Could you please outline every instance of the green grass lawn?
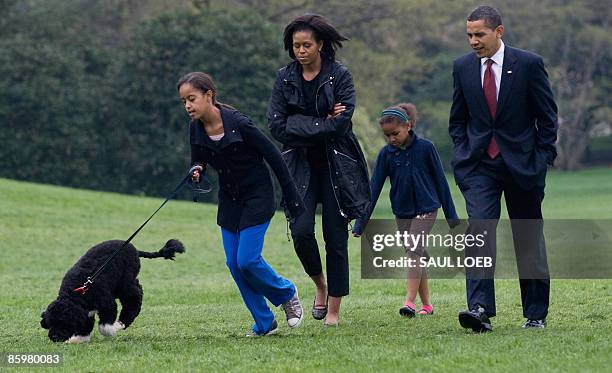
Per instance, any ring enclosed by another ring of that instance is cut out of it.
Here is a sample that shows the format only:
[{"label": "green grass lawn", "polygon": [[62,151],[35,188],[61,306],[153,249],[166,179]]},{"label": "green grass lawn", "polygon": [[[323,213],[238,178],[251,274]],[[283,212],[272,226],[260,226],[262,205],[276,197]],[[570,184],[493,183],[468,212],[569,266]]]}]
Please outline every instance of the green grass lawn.
[{"label": "green grass lawn", "polygon": [[[65,359],[61,371],[190,371],[221,370],[292,371],[296,370],[379,371],[492,371],[609,371],[612,360],[612,280],[553,280],[548,328],[544,330],[523,330],[518,280],[498,280],[497,289],[498,316],[493,321],[494,333],[476,335],[465,331],[457,324],[457,312],[465,308],[464,282],[460,280],[430,280],[435,316],[402,320],[397,312],[404,298],[404,280],[360,280],[359,240],[350,239],[351,294],[343,303],[340,328],[327,329],[309,316],[314,290],[285,235],[285,223],[282,214],[277,213],[267,235],[264,255],[277,271],[294,281],[300,289],[307,316],[299,329],[288,331],[281,309],[274,310],[281,325],[279,335],[267,338],[249,339],[243,337],[252,322],[225,265],[219,230],[215,223],[216,206],[182,201],[171,201],[133,241],[140,250],[158,250],[168,238],[180,238],[188,250],[174,262],[144,259],[140,277],[145,296],[141,314],[130,328],[112,339],[104,338],[95,330],[91,343],[80,345],[52,344],[39,324],[40,314],[55,297],[64,273],[92,245],[108,239],[125,239],[158,207],[162,200],[64,188],[0,179],[0,323],[0,352],[62,353]],[[546,218],[612,218],[612,169],[596,169],[572,173],[550,173],[543,210]],[[392,217],[385,191],[374,217]],[[453,184],[453,195],[461,217],[465,217],[463,200]]]}]

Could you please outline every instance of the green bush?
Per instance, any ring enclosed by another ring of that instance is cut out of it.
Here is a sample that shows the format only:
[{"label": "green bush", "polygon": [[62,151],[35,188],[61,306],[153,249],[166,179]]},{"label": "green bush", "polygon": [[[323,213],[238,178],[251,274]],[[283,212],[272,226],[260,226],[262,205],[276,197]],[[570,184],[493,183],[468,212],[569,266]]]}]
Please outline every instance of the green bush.
[{"label": "green bush", "polygon": [[[257,16],[243,12],[238,13],[222,12],[179,12],[164,15],[137,28],[131,41],[125,48],[115,82],[113,101],[118,105],[113,120],[116,136],[117,156],[113,164],[117,166],[117,174],[121,180],[121,192],[156,194],[169,188],[169,181],[177,177],[186,169],[189,159],[188,118],[179,100],[176,83],[183,74],[193,71],[202,71],[210,74],[216,82],[219,101],[230,104],[249,116],[262,129],[266,128],[265,114],[271,89],[276,72],[284,63],[280,41],[277,30]],[[137,184],[132,183],[132,179],[139,180]]]},{"label": "green bush", "polygon": [[116,45],[97,37],[93,29],[87,29],[87,22],[80,22],[81,4],[76,1],[55,10],[62,2],[31,2],[13,6],[2,24],[7,26],[0,35],[0,75],[0,122],[1,126],[0,176],[32,181],[138,194],[165,195],[188,166],[189,156],[188,121],[177,94],[176,83],[180,76],[191,71],[203,71],[212,75],[217,82],[219,99],[234,106],[249,116],[264,130],[267,103],[276,72],[285,62],[278,30],[256,15],[245,12],[208,12],[190,11],[170,12],[134,26],[130,31],[130,38]]}]

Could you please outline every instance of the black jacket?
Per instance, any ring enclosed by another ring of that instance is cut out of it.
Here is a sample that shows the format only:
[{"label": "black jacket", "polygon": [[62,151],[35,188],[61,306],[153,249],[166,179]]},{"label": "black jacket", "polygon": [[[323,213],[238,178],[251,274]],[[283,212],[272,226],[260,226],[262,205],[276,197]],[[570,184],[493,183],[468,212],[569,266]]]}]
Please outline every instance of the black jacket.
[{"label": "black jacket", "polygon": [[[351,74],[343,65],[336,61],[324,59],[319,75],[321,83],[317,90],[316,100],[317,118],[299,114],[304,108],[301,79],[302,67],[296,60],[278,71],[267,113],[268,123],[272,136],[284,145],[282,155],[303,198],[307,190],[310,177],[310,168],[307,158],[307,148],[324,141],[330,175],[339,209],[342,215],[350,219],[358,218],[364,214],[370,202],[371,196],[367,167],[362,151],[352,129],[352,117],[355,107],[355,91]],[[342,103],[347,109],[336,118],[327,118],[335,103]]]},{"label": "black jacket", "polygon": [[219,173],[219,201],[217,217],[217,224],[223,228],[233,232],[264,223],[273,217],[276,207],[273,185],[269,171],[264,162],[268,163],[276,175],[281,186],[289,217],[295,218],[304,210],[303,203],[289,172],[276,146],[253,124],[249,118],[237,111],[224,106],[219,106],[224,128],[224,136],[218,143],[210,139],[199,120],[195,120],[190,123],[191,165],[211,166]]},{"label": "black jacket", "polygon": [[481,60],[472,52],[456,60],[453,67],[454,91],[449,123],[449,132],[454,144],[452,163],[456,182],[460,185],[465,178],[486,155],[486,150],[492,137],[496,138],[502,157],[517,183],[527,190],[536,185],[544,185],[547,166],[552,164],[556,156],[555,143],[558,129],[557,108],[542,59],[536,54],[505,45],[504,58],[498,100],[496,118],[492,118],[485,99],[481,83]]}]

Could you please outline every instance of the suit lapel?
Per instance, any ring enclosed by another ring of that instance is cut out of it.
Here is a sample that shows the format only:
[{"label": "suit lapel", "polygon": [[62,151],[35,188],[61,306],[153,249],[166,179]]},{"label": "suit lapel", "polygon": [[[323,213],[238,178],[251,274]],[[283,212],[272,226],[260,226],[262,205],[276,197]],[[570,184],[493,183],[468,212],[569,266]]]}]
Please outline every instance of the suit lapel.
[{"label": "suit lapel", "polygon": [[516,74],[513,70],[513,67],[516,61],[516,58],[511,48],[506,44],[504,54],[504,60],[502,68],[502,75],[500,81],[500,88],[498,97],[497,112],[496,116],[499,117],[500,113],[504,109],[504,104],[507,100],[510,91],[512,86],[513,79]]},{"label": "suit lapel", "polygon": [[474,54],[471,63],[470,61],[469,74],[468,80],[472,85],[472,90],[474,93],[481,109],[484,114],[489,120],[492,123],[493,118],[492,118],[485,98],[481,80],[481,66],[480,59]]}]

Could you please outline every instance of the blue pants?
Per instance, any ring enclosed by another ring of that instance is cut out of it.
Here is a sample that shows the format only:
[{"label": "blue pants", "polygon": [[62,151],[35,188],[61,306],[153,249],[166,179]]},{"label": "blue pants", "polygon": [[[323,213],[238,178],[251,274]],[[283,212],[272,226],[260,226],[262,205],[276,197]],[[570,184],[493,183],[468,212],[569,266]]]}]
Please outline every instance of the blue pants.
[{"label": "blue pants", "polygon": [[265,261],[261,255],[263,246],[265,233],[270,223],[269,221],[263,224],[246,228],[236,233],[221,228],[223,242],[226,258],[226,263],[234,280],[238,287],[245,304],[249,310],[255,322],[252,329],[254,333],[263,334],[269,330],[274,319],[274,315],[266,303],[266,298],[275,306],[279,306],[292,298],[296,290],[295,286],[288,280],[278,275]]}]

